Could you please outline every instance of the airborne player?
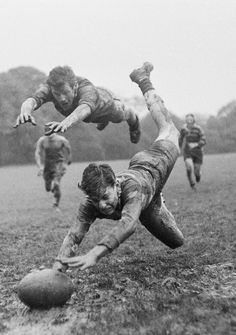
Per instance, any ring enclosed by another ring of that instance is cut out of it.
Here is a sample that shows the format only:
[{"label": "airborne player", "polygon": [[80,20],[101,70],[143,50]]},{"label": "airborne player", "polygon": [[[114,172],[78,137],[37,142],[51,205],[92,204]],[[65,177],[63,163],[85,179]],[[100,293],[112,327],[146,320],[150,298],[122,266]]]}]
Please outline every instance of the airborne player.
[{"label": "airborne player", "polygon": [[109,122],[118,123],[125,121],[128,123],[131,143],[138,143],[141,134],[139,120],[138,116],[134,110],[126,105],[114,94],[110,91],[104,88],[94,86],[88,79],[76,76],[70,67],[66,66],[58,66],[51,70],[47,79],[46,83],[41,85],[34,95],[25,100],[21,107],[21,112],[16,121],[15,127],[28,122],[36,124],[34,117],[32,116],[32,112],[36,110],[42,105],[48,102],[52,102],[56,109],[66,118],[61,122],[51,122],[47,124],[48,132],[44,135],[50,135],[51,133],[64,132],[74,124],[82,121],[86,123],[97,123],[97,130],[102,130],[107,126]]}]

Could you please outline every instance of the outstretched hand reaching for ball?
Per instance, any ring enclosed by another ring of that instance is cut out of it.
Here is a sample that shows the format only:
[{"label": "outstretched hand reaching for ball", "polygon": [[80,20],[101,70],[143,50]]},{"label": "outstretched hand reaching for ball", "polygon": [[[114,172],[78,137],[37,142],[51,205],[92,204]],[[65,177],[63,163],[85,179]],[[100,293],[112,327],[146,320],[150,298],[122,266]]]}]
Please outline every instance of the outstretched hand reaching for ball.
[{"label": "outstretched hand reaching for ball", "polygon": [[75,268],[79,267],[81,269],[79,270],[84,270],[93,266],[97,263],[99,259],[109,253],[109,249],[106,246],[102,245],[97,245],[86,254],[84,255],[72,257],[62,257],[58,260],[64,265],[66,265],[71,268]]},{"label": "outstretched hand reaching for ball", "polygon": [[84,270],[93,266],[97,263],[97,257],[94,255],[90,253],[88,253],[84,255],[67,258],[62,258],[61,261],[62,263],[67,265],[68,267],[73,268],[79,267],[82,270]]}]

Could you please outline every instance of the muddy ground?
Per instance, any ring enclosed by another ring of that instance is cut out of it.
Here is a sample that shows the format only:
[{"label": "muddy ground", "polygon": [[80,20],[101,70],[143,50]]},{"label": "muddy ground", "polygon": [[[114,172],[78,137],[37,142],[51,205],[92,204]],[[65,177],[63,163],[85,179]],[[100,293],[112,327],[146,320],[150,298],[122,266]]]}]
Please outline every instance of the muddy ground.
[{"label": "muddy ground", "polygon": [[[84,334],[114,335],[123,334],[161,334],[165,335],[194,334],[236,334],[236,273],[235,269],[236,227],[236,154],[216,156],[206,156],[202,182],[196,193],[189,189],[183,168],[183,163],[180,157],[164,192],[167,205],[172,211],[186,239],[184,246],[177,250],[170,250],[153,237],[141,225],[134,235],[109,256],[103,259],[93,269],[82,272],[75,270],[68,273],[75,285],[75,292],[69,302],[63,308],[54,308],[48,311],[29,310],[19,301],[15,292],[17,284],[30,270],[43,265],[47,267],[51,266],[65,234],[74,219],[81,195],[76,186],[85,164],[72,164],[62,182],[63,197],[61,204],[61,214],[51,209],[52,197],[44,192],[42,180],[36,176],[36,166],[0,168],[0,266],[0,333],[22,335],[33,334],[61,335]],[[97,242],[112,226],[112,222],[97,221],[81,247],[81,253],[85,252]],[[127,166],[127,161],[110,163],[118,172]]]}]

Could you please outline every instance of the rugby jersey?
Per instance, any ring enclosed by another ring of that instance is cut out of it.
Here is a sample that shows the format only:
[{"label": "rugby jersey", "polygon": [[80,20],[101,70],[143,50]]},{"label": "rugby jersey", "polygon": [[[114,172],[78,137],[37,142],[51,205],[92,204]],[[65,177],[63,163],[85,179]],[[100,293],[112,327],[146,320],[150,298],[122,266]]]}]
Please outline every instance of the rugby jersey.
[{"label": "rugby jersey", "polygon": [[188,143],[198,143],[199,148],[202,148],[206,143],[206,138],[204,133],[201,127],[195,123],[194,124],[191,128],[188,128],[187,124],[186,123],[180,131],[179,144],[180,148],[181,147],[183,146],[183,150],[189,149],[188,147]]},{"label": "rugby jersey", "polygon": [[48,102],[52,102],[59,113],[66,117],[72,113],[79,105],[84,104],[88,105],[91,109],[92,114],[83,120],[84,122],[101,123],[107,121],[107,111],[114,106],[114,100],[120,100],[119,97],[115,96],[112,92],[104,88],[100,87],[95,87],[88,79],[81,77],[77,77],[77,87],[76,94],[73,101],[71,108],[68,110],[64,111],[58,103],[54,97],[48,84],[41,84],[37,91],[31,96],[36,102],[36,106],[34,110],[36,110],[43,104]]},{"label": "rugby jersey", "polygon": [[149,149],[138,153],[132,158],[128,169],[116,175],[116,179],[119,181],[118,192],[118,204],[115,211],[110,215],[106,215],[100,212],[98,207],[89,197],[85,197],[80,204],[76,221],[65,238],[59,253],[58,258],[63,257],[70,257],[74,256],[80,243],[93,222],[98,218],[102,218],[114,220],[114,227],[101,241],[96,244],[100,245],[104,245],[110,250],[115,249],[134,232],[137,226],[141,212],[147,208],[155,195],[160,193],[171,171],[178,156],[179,150],[172,142],[165,140],[161,140],[153,143]]}]

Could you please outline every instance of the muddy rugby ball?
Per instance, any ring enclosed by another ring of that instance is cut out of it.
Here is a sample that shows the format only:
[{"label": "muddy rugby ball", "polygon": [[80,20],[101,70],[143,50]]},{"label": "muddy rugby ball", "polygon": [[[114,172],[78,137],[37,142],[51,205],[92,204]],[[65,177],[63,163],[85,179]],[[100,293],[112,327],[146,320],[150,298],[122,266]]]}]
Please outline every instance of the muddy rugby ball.
[{"label": "muddy rugby ball", "polygon": [[19,284],[17,290],[18,296],[21,301],[26,305],[31,308],[46,309],[53,307],[60,306],[64,305],[71,296],[74,289],[73,284],[69,277],[65,274],[56,270],[50,269],[43,269],[30,273],[23,278]]}]

